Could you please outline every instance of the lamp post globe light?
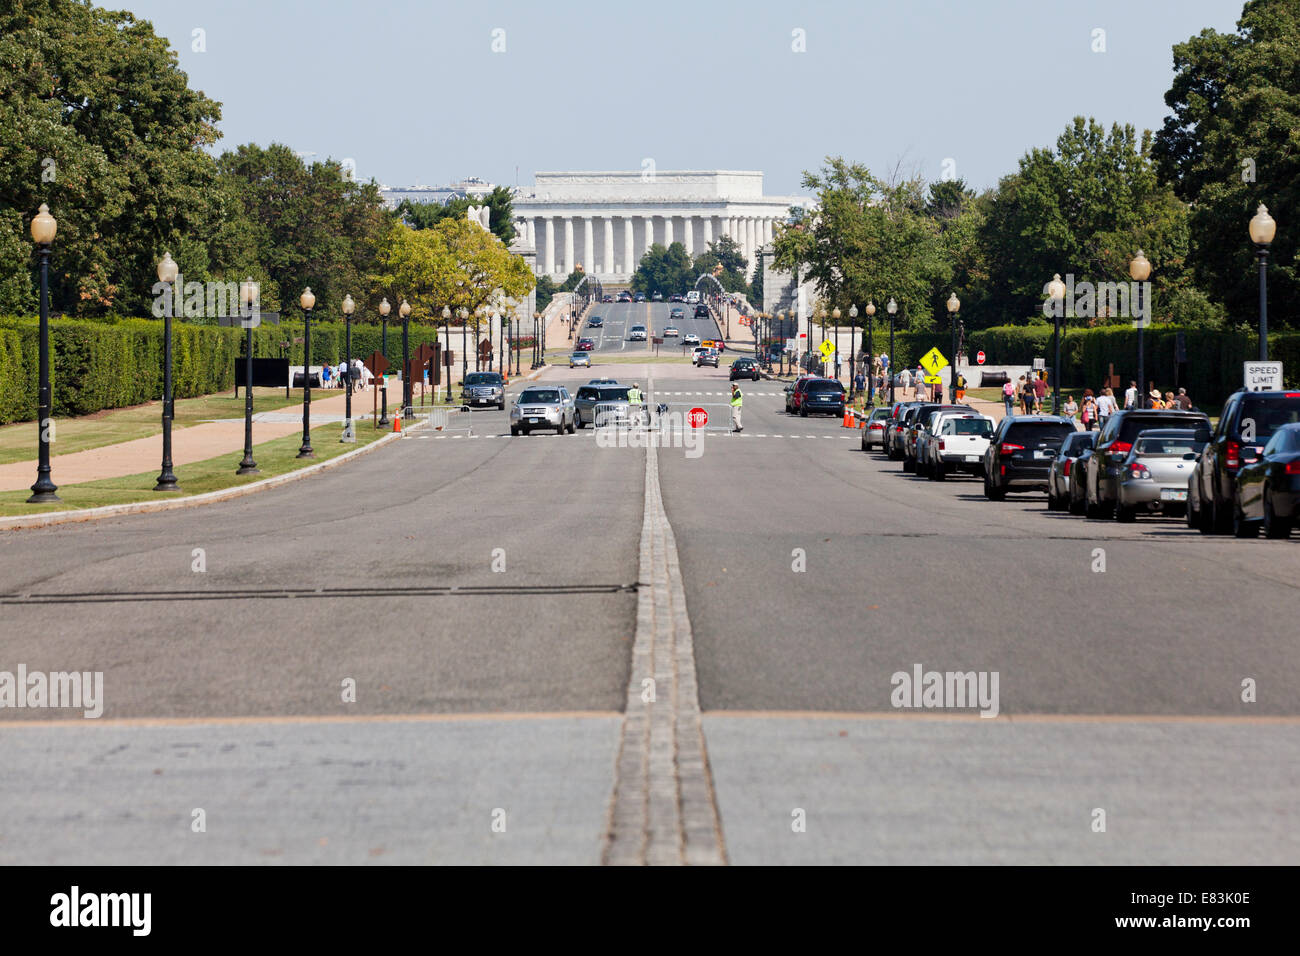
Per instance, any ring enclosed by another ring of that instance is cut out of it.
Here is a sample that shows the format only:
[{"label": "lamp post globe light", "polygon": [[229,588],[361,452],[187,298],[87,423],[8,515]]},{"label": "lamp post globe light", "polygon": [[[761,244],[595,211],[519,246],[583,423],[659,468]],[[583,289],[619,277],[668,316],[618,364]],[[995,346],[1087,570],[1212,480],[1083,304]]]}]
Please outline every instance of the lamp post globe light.
[{"label": "lamp post globe light", "polygon": [[1138,318],[1136,322],[1138,333],[1138,384],[1137,407],[1141,409],[1146,407],[1148,390],[1145,377],[1144,342],[1144,332],[1146,321],[1143,305],[1143,291],[1152,269],[1151,264],[1139,248],[1136,254],[1129,264],[1129,276],[1137,282],[1137,312]]},{"label": "lamp post globe light", "polygon": [[169,252],[165,252],[157,267],[157,275],[160,281],[167,284],[172,290],[168,298],[168,306],[164,313],[164,378],[162,420],[163,432],[163,443],[161,471],[153,491],[176,491],[181,490],[173,471],[172,452],[172,424],[174,416],[172,326],[175,296],[174,286],[179,270]]},{"label": "lamp post globe light", "polygon": [[[303,431],[302,442],[296,458],[314,458],[314,451],[311,445],[310,428],[311,385],[310,374],[311,352],[311,319],[316,299],[310,288],[306,287],[300,297],[300,305],[304,312],[304,366]],[[350,376],[350,366],[347,370]]]},{"label": "lamp post globe light", "polygon": [[952,365],[951,365],[949,394],[951,403],[956,403],[957,379],[957,352],[956,321],[960,306],[960,301],[953,291],[945,304],[950,316]]},{"label": "lamp post globe light", "polygon": [[381,318],[381,351],[387,359],[387,321],[391,310],[391,306],[386,297],[382,299],[378,308]]},{"label": "lamp post globe light", "polygon": [[895,328],[895,317],[899,307],[892,296],[887,303],[886,310],[889,316],[890,328],[889,353],[889,367],[886,371],[889,378],[889,392],[891,407],[894,403],[895,399],[895,371],[893,359]]},{"label": "lamp post globe light", "polygon": [[352,372],[351,339],[351,324],[356,305],[349,293],[344,298],[342,305],[345,323],[345,350],[346,372],[345,422],[340,443],[351,443],[355,441],[352,419],[351,401],[353,385]]},{"label": "lamp post globe light", "polygon": [[1268,249],[1275,235],[1276,223],[1269,214],[1266,206],[1260,203],[1256,215],[1250,220],[1249,227],[1250,238],[1256,245],[1258,259],[1259,285],[1259,361],[1266,361],[1268,353],[1267,346],[1267,292],[1266,277]]},{"label": "lamp post globe light", "polygon": [[443,370],[447,377],[447,403],[452,402],[452,395],[450,365],[446,358],[449,341],[449,322],[452,313],[448,306],[444,306],[441,312],[444,328],[442,346],[439,350],[439,356]]},{"label": "lamp post globe light", "polygon": [[57,223],[44,202],[30,224],[31,235],[38,247],[40,259],[39,377],[38,448],[38,476],[31,488],[32,494],[26,502],[37,504],[61,501],[56,492],[58,487],[52,482],[50,459],[52,400],[49,355],[49,311],[48,270],[51,246],[57,231]]},{"label": "lamp post globe light", "polygon": [[409,421],[412,416],[412,391],[409,372],[409,318],[412,308],[404,298],[399,307],[399,315],[402,320],[403,366],[402,371],[403,393],[403,401],[402,418]]},{"label": "lamp post globe light", "polygon": [[259,284],[248,278],[240,287],[241,312],[246,332],[245,345],[245,433],[244,454],[236,473],[238,475],[257,474],[261,472],[257,467],[252,454],[252,420],[253,412],[252,373],[253,327],[252,316],[257,307],[260,291]]},{"label": "lamp post globe light", "polygon": [[1048,294],[1053,303],[1055,367],[1054,371],[1053,414],[1060,414],[1060,368],[1060,328],[1064,313],[1063,301],[1066,293],[1066,287],[1058,273],[1048,285]]}]

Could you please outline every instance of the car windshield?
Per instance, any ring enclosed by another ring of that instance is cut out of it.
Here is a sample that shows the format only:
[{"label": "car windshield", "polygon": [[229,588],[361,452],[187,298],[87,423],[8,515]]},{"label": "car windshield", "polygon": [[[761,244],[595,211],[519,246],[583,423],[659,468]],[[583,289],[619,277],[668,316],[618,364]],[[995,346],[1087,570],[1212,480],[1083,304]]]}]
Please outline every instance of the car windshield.
[{"label": "car windshield", "polygon": [[839,382],[829,381],[813,381],[808,383],[806,389],[811,392],[821,392],[842,391],[842,387]]},{"label": "car windshield", "polygon": [[580,352],[575,352],[570,358],[584,361],[588,361],[588,357],[586,353]]},{"label": "car windshield", "polygon": [[520,404],[539,403],[555,403],[560,400],[558,391],[554,389],[533,389],[524,391],[520,396],[518,400]]},{"label": "car windshield", "polygon": [[1029,447],[1034,447],[1040,444],[1059,445],[1067,436],[1075,431],[1072,425],[1064,423],[1048,422],[1022,422],[1011,425],[1004,436],[1004,441]]},{"label": "car windshield", "polygon": [[1208,426],[1204,418],[1184,413],[1169,415],[1151,415],[1129,416],[1123,422],[1118,437],[1122,442],[1133,443],[1140,432],[1152,429],[1190,428],[1195,429],[1199,428],[1206,429],[1208,438]]},{"label": "car windshield", "polygon": [[632,331],[645,331],[645,327],[641,325],[632,325]]},{"label": "car windshield", "polygon": [[986,419],[976,418],[950,418],[945,420],[941,428],[941,434],[948,435],[965,435],[985,437],[991,437],[993,430],[992,422]]},{"label": "car windshield", "polygon": [[483,385],[499,385],[503,382],[501,375],[497,373],[480,372],[466,374],[464,384],[468,386]]},{"label": "car windshield", "polygon": [[1254,442],[1261,444],[1266,443],[1278,429],[1284,425],[1300,422],[1300,397],[1274,398],[1248,398],[1244,400],[1238,427],[1244,432],[1246,422],[1251,419],[1254,423]]},{"label": "car windshield", "polygon": [[891,413],[889,409],[883,408],[878,408],[873,410],[869,420],[874,421],[888,419],[891,417]]},{"label": "car windshield", "polygon": [[1137,456],[1144,457],[1183,457],[1189,454],[1199,454],[1206,443],[1190,438],[1140,438],[1136,442],[1134,451]]},{"label": "car windshield", "polygon": [[599,389],[598,400],[603,402],[628,401],[628,387],[618,386],[620,387],[603,387]]}]

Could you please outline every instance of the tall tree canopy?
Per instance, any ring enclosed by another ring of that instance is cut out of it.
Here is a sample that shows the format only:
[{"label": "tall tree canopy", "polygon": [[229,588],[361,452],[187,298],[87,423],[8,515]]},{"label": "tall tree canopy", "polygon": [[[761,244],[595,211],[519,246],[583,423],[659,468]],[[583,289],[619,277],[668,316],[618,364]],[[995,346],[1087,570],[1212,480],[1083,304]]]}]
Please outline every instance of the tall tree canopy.
[{"label": "tall tree canopy", "polygon": [[516,234],[513,213],[513,195],[509,187],[497,186],[485,197],[481,199],[454,197],[444,204],[436,203],[417,203],[406,200],[399,204],[397,212],[415,229],[427,229],[444,220],[453,218],[466,219],[469,207],[485,205],[489,207],[490,230],[508,246],[514,241]]}]

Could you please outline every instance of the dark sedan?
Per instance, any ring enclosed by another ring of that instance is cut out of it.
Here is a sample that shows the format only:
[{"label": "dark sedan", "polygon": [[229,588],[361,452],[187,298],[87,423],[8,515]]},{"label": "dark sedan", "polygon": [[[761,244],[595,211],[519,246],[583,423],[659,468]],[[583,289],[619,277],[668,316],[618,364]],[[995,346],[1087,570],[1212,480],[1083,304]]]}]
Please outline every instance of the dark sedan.
[{"label": "dark sedan", "polygon": [[739,378],[744,378],[759,381],[761,376],[758,364],[754,359],[744,358],[734,360],[730,367],[730,380],[734,381]]},{"label": "dark sedan", "polygon": [[1288,538],[1300,512],[1300,424],[1287,424],[1277,429],[1264,447],[1260,458],[1239,468],[1236,480],[1236,505],[1234,509],[1234,532],[1237,537],[1254,537],[1261,527],[1268,538]]},{"label": "dark sedan", "polygon": [[575,346],[575,351],[590,351],[594,349],[595,345],[594,340],[585,337],[578,340]]},{"label": "dark sedan", "polygon": [[603,328],[603,317],[598,315],[590,317],[587,323],[588,328]]},{"label": "dark sedan", "polygon": [[1065,510],[1070,507],[1072,494],[1071,489],[1071,478],[1080,456],[1088,449],[1094,447],[1097,433],[1093,431],[1080,431],[1069,435],[1063,443],[1049,470],[1047,497],[1047,510]]}]

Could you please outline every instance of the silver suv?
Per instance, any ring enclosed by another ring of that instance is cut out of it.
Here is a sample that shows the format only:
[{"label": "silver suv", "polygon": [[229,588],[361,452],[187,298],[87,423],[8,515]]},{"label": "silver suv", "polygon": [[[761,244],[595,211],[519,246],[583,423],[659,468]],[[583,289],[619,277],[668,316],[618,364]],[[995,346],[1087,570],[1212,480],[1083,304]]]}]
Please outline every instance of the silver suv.
[{"label": "silver suv", "polygon": [[526,434],[535,429],[554,428],[557,434],[562,434],[566,431],[571,434],[575,432],[575,408],[573,400],[564,386],[531,386],[520,392],[510,412],[510,427],[512,435]]},{"label": "silver suv", "polygon": [[625,422],[629,419],[628,386],[615,383],[603,383],[595,382],[578,388],[575,401],[577,428],[585,428],[588,424],[596,426]]},{"label": "silver suv", "polygon": [[647,341],[647,331],[645,326],[641,325],[633,325],[629,332],[629,341]]},{"label": "silver suv", "polygon": [[471,372],[466,375],[463,383],[461,397],[463,403],[470,406],[493,405],[504,411],[505,406],[505,385],[502,375],[496,372]]}]

